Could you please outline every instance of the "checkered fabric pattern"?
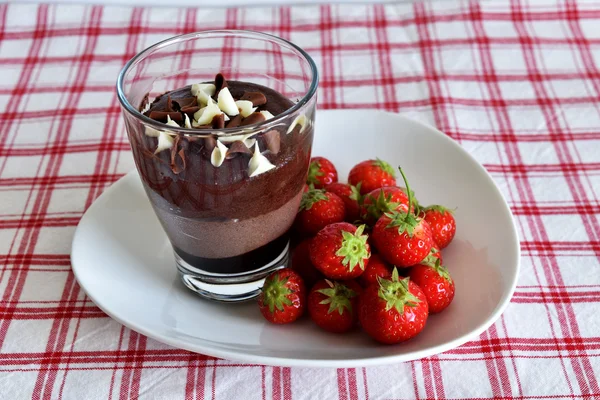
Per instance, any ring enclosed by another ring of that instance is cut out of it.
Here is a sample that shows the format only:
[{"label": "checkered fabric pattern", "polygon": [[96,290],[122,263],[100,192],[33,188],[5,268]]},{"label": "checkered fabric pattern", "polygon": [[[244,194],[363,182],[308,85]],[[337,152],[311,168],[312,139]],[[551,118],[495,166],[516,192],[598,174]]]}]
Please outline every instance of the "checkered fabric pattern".
[{"label": "checkered fabric pattern", "polygon": [[[0,399],[72,399],[161,398],[261,399],[385,399],[462,398],[581,399],[600,398],[600,14],[600,2],[558,1],[447,2],[394,5],[227,9],[130,8],[17,4],[0,6]],[[71,240],[79,218],[101,192],[134,166],[115,93],[115,78],[124,63],[142,49],[169,36],[201,29],[242,28],[274,33],[298,44],[313,56],[321,71],[319,108],[376,108],[399,112],[438,127],[459,142],[487,168],[509,202],[516,219],[522,247],[522,269],[515,295],[504,315],[481,336],[454,350],[426,359],[384,367],[329,370],[267,367],[226,361],[171,348],[125,328],[102,313],[84,294],[71,273],[69,257]]]}]

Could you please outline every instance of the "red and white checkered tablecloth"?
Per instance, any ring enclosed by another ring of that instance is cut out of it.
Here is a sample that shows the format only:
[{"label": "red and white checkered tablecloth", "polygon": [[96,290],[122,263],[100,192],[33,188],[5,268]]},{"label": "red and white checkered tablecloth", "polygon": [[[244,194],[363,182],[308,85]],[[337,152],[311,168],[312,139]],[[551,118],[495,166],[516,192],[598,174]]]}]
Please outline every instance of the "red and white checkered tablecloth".
[{"label": "red and white checkered tablecloth", "polygon": [[[225,9],[134,8],[0,4],[0,399],[210,398],[215,399],[389,399],[458,398],[583,399],[600,398],[600,35],[600,2],[580,1],[445,2],[398,5]],[[379,108],[399,112],[438,127],[459,142],[488,169],[509,202],[517,221],[522,247],[522,270],[515,296],[505,313],[486,333],[459,348],[431,358],[386,367],[326,370],[267,367],[220,360],[168,347],[121,326],[101,312],[81,291],[70,269],[70,244],[78,220],[98,195],[133,166],[115,92],[115,79],[123,64],[138,51],[166,37],[191,31],[222,28],[245,28],[273,33],[297,43],[314,57],[322,74],[319,93],[319,108]]]}]

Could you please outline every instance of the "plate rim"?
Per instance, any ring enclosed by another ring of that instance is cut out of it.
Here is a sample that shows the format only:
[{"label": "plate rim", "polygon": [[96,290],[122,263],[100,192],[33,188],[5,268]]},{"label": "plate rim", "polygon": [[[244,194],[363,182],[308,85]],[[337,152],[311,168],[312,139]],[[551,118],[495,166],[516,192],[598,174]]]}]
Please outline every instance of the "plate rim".
[{"label": "plate rim", "polygon": [[246,363],[290,367],[341,368],[379,366],[415,360],[446,352],[460,346],[484,332],[497,321],[509,304],[516,288],[521,266],[521,253],[519,237],[515,219],[505,198],[490,174],[474,157],[457,142],[433,126],[397,113],[382,110],[362,109],[336,109],[334,110],[319,110],[318,115],[342,113],[350,111],[355,112],[381,113],[402,120],[403,124],[414,124],[431,131],[457,149],[464,156],[468,157],[492,184],[493,189],[502,201],[503,212],[508,214],[513,238],[512,245],[515,249],[515,267],[509,289],[502,297],[490,317],[470,332],[439,345],[405,354],[382,355],[365,358],[324,359],[306,358],[292,358],[273,355],[268,356],[245,353],[233,350],[227,350],[211,348],[209,342],[205,345],[189,343],[184,340],[160,335],[155,333],[141,325],[128,321],[106,307],[101,300],[89,293],[85,286],[81,281],[77,259],[81,233],[81,226],[87,223],[89,216],[99,205],[99,200],[110,195],[131,179],[140,179],[136,169],[130,171],[120,178],[102,193],[85,212],[78,224],[73,237],[70,256],[71,268],[80,287],[94,304],[111,318],[130,329],[167,345],[208,356]]}]

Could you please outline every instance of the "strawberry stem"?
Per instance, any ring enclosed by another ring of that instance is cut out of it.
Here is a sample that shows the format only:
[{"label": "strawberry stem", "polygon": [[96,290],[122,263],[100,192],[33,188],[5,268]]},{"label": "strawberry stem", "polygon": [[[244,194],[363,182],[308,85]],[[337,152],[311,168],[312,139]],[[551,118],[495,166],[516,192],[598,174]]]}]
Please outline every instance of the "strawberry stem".
[{"label": "strawberry stem", "polygon": [[407,179],[401,167],[399,167],[399,170],[402,177],[404,181],[408,198],[408,208],[406,214],[406,218],[408,218],[408,217],[411,212],[412,200],[413,202],[412,194],[412,190],[411,190]]}]

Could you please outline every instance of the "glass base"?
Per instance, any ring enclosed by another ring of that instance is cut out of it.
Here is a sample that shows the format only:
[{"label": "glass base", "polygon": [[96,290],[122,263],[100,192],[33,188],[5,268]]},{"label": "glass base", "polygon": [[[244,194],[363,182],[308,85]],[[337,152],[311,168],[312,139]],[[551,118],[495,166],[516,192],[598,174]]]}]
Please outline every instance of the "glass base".
[{"label": "glass base", "polygon": [[289,240],[282,252],[274,257],[272,261],[261,267],[248,272],[220,274],[206,271],[190,264],[178,255],[177,251],[174,251],[177,268],[180,276],[186,287],[202,297],[212,300],[223,302],[239,302],[251,299],[257,297],[263,285],[265,277],[275,270],[287,267],[289,259]]}]

